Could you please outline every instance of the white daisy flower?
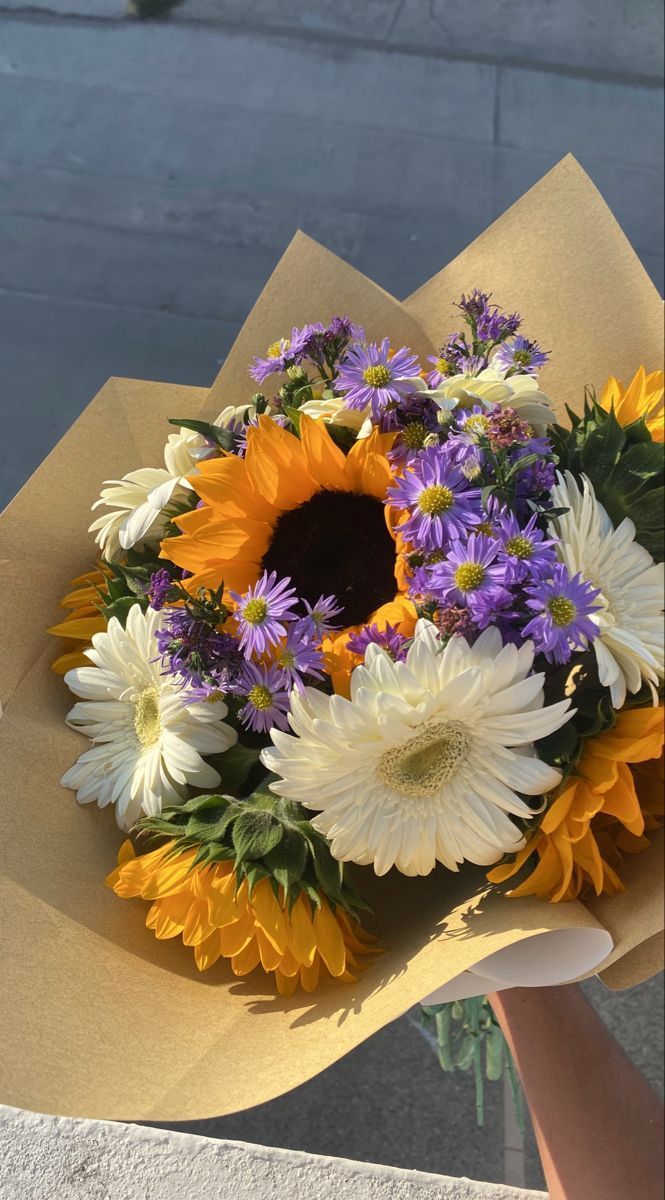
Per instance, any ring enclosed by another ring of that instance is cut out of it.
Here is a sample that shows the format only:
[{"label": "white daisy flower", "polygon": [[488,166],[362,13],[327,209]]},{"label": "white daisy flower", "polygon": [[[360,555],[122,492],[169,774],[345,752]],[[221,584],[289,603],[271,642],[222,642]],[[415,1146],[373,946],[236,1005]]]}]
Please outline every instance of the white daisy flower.
[{"label": "white daisy flower", "polygon": [[129,473],[120,480],[107,480],[99,498],[92,506],[93,511],[100,507],[105,510],[88,528],[96,534],[96,541],[107,560],[115,558],[121,549],[127,550],[138,543],[163,536],[168,521],[167,506],[173,502],[184,499],[192,489],[185,476],[195,473],[198,460],[210,453],[210,446],[201,435],[182,427],[179,432],[169,436],[164,450],[165,468],[143,468]]},{"label": "white daisy flower", "polygon": [[292,693],[291,734],[270,731],[275,748],[263,751],[262,762],[279,777],[272,790],[319,812],[312,824],[330,840],[332,852],[339,860],[373,865],[380,876],[394,866],[407,875],[428,875],[437,860],[453,871],[464,861],[487,865],[524,845],[523,833],[509,816],[530,817],[534,811],[520,796],[539,796],[558,785],[561,775],[537,757],[532,743],[559,728],[570,718],[569,700],[543,708],[543,674],[530,675],[534,656],[532,644],[504,646],[496,628],[488,628],[471,648],[463,637],[453,637],[443,649],[434,624],[420,619],[405,662],[395,662],[377,645],[369,645],[364,663],[351,676],[351,700],[310,689]]},{"label": "white daisy flower", "polygon": [[428,393],[443,411],[450,411],[459,406],[466,407],[480,404],[489,409],[499,405],[513,408],[521,419],[529,423],[538,434],[542,435],[555,418],[548,399],[540,389],[536,378],[531,375],[517,375],[506,378],[496,368],[489,366],[475,375],[460,374],[448,377]]},{"label": "white daisy flower", "polygon": [[178,804],[187,798],[187,786],[212,789],[221,783],[220,775],[201,756],[222,753],[238,740],[235,730],[223,722],[228,710],[223,702],[188,704],[169,676],[161,674],[155,635],[161,624],[162,614],[149,610],[144,614],[138,604],[130,607],[125,630],[115,617],[110,620],[106,631],[95,635],[86,654],[93,665],[69,671],[65,677],[68,686],[83,701],[76,703],[66,718],[69,724],[92,740],[93,745],[61,779],[62,785],[76,791],[79,803],[96,802],[100,808],[115,803],[118,826],[127,830],[141,814],[156,815],[165,804]]},{"label": "white daisy flower", "polygon": [[579,572],[601,592],[596,602],[602,606],[590,616],[600,629],[594,643],[600,683],[610,689],[612,705],[618,709],[625,704],[627,692],[637,693],[645,682],[652,690],[654,703],[658,702],[657,687],[664,674],[663,600],[665,585],[665,569],[662,563],[656,564],[647,550],[635,541],[635,525],[627,518],[615,529],[604,507],[596,498],[592,483],[584,476],[581,490],[572,474],[565,472],[551,492],[554,507],[564,507],[569,510],[553,522],[553,529],[561,540],[557,552],[571,574]]}]

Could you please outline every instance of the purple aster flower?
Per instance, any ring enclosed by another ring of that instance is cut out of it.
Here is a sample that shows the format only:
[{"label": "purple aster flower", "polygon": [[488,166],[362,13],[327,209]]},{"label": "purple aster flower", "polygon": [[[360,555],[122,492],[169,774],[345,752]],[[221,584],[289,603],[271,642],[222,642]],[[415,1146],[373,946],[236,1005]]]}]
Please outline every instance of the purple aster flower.
[{"label": "purple aster flower", "polygon": [[321,651],[315,647],[311,640],[312,624],[308,617],[294,622],[289,628],[285,639],[275,652],[274,663],[282,672],[289,685],[302,688],[302,676],[307,675],[322,679],[322,667],[323,657]]},{"label": "purple aster flower", "polygon": [[306,325],[303,329],[293,328],[290,338],[280,338],[270,345],[264,358],[258,356],[254,358],[253,364],[250,368],[250,374],[254,380],[261,384],[273,374],[284,372],[288,366],[299,363],[304,355],[313,327]]},{"label": "purple aster flower", "polygon": [[520,583],[530,578],[539,578],[550,577],[557,561],[555,547],[557,543],[556,539],[548,539],[537,524],[537,514],[533,514],[522,528],[515,515],[506,509],[498,518],[498,535],[501,542],[499,561],[504,561],[508,567],[507,576],[511,583]]},{"label": "purple aster flower", "polygon": [[238,626],[240,648],[249,656],[259,656],[267,652],[271,646],[277,646],[286,634],[286,623],[296,619],[297,615],[292,606],[296,599],[295,589],[289,587],[290,577],[277,581],[277,573],[264,571],[258,582],[243,595],[231,592],[231,596],[237,607],[236,618]]},{"label": "purple aster flower", "polygon": [[386,651],[394,661],[403,661],[406,657],[406,647],[410,639],[398,632],[396,628],[387,624],[384,630],[380,630],[377,624],[364,625],[360,632],[350,637],[347,642],[347,648],[353,653],[360,655],[364,658],[367,647],[371,644],[376,644]]},{"label": "purple aster flower", "polygon": [[326,597],[321,595],[315,604],[311,605],[307,600],[303,598],[303,604],[307,611],[307,616],[303,619],[307,622],[311,632],[310,636],[315,640],[321,640],[326,634],[340,626],[334,624],[334,619],[343,613],[344,609],[339,604],[335,596]]},{"label": "purple aster flower", "polygon": [[575,650],[585,650],[598,634],[598,625],[590,618],[601,606],[594,602],[600,593],[590,582],[583,580],[580,573],[571,577],[565,565],[558,562],[550,579],[539,581],[526,588],[527,606],[536,614],[523,629],[524,636],[532,638],[536,651],[544,653],[548,661],[563,664],[567,663]]},{"label": "purple aster flower", "polygon": [[335,387],[345,394],[347,408],[364,410],[370,404],[372,419],[376,421],[387,407],[400,404],[403,397],[413,391],[412,379],[420,374],[418,360],[407,347],[401,347],[391,358],[389,338],[385,338],[381,343],[354,344],[340,365]]},{"label": "purple aster flower", "polygon": [[474,333],[474,337],[481,342],[496,342],[503,338],[514,335],[521,324],[520,314],[514,313],[507,316],[502,313],[498,305],[490,303],[492,293],[485,293],[476,288],[469,296],[462,295],[460,300],[456,305],[463,313]]},{"label": "purple aster flower", "polygon": [[395,469],[403,467],[414,460],[425,446],[426,440],[432,434],[441,433],[437,417],[438,411],[437,406],[426,396],[418,394],[406,399],[404,404],[398,409],[392,411],[387,415],[393,418],[392,428],[398,432],[398,436],[392,448],[387,455],[388,460]]},{"label": "purple aster flower", "polygon": [[243,660],[236,640],[228,634],[219,632],[210,622],[197,619],[185,606],[168,610],[165,614],[162,628],[156,632],[157,648],[166,673],[175,676],[187,689],[229,690],[240,669]]},{"label": "purple aster flower", "polygon": [[465,536],[480,518],[480,489],[471,487],[460,469],[452,462],[445,446],[433,446],[422,451],[388,492],[388,500],[409,513],[408,520],[400,526],[400,531],[415,545],[425,550],[434,550],[443,546],[450,540]]},{"label": "purple aster flower", "polygon": [[510,375],[519,374],[535,374],[548,361],[549,353],[541,350],[537,342],[530,340],[519,334],[512,342],[505,342],[498,347],[493,357],[493,365]]},{"label": "purple aster flower", "polygon": [[168,570],[163,568],[158,570],[151,575],[148,587],[148,593],[150,607],[157,611],[162,610],[174,585]]},{"label": "purple aster flower", "polygon": [[506,571],[505,565],[497,561],[500,545],[499,541],[480,534],[454,544],[445,560],[431,568],[430,577],[432,588],[441,604],[445,606],[453,605],[466,606],[473,610],[479,601],[496,600],[504,590]]},{"label": "purple aster flower", "polygon": [[[525,466],[517,476],[515,482],[515,493],[518,515],[527,514],[531,511],[526,502],[533,499],[538,499],[540,504],[546,506],[551,505],[550,493],[556,482],[557,466],[551,459],[543,459]],[[526,450],[514,457],[516,459],[524,456],[530,451]]]},{"label": "purple aster flower", "polygon": [[273,664],[266,666],[250,662],[246,664],[236,690],[247,701],[239,713],[239,718],[246,728],[258,733],[268,733],[273,726],[283,730],[289,729],[287,715],[290,705],[288,682],[283,671]]}]

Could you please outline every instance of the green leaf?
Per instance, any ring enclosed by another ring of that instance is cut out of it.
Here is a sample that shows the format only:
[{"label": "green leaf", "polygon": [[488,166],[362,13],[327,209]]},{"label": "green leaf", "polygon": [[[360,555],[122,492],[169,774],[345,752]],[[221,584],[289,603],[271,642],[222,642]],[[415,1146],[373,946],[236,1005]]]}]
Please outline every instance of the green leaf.
[{"label": "green leaf", "polygon": [[129,611],[134,604],[139,604],[144,611],[147,607],[147,598],[142,599],[134,595],[128,596],[124,595],[119,597],[110,604],[104,605],[103,614],[107,622],[113,617],[116,617],[124,629]]},{"label": "green leaf", "polygon": [[169,422],[175,426],[186,428],[200,434],[208,440],[222,449],[231,452],[235,446],[235,437],[231,431],[207,422],[188,418],[182,419],[173,419],[169,418]]},{"label": "green leaf", "polygon": [[347,907],[342,889],[343,879],[343,865],[333,857],[327,843],[324,839],[312,831],[310,835],[309,844],[312,855],[315,874],[318,883],[327,897],[343,907]]},{"label": "green leaf", "polygon": [[259,748],[252,748],[237,742],[222,754],[207,757],[207,761],[220,774],[223,787],[230,792],[239,795],[244,784],[253,769],[259,761],[261,752]]},{"label": "green leaf", "polygon": [[279,843],[265,855],[264,860],[265,865],[278,883],[288,894],[293,885],[301,879],[307,862],[307,844],[301,835],[293,830],[286,829]]},{"label": "green leaf", "polygon": [[581,467],[591,478],[595,477],[603,479],[610,475],[618,461],[626,440],[623,429],[613,415],[609,414],[604,422],[591,432],[587,437],[581,451]]},{"label": "green leaf", "polygon": [[283,826],[270,812],[252,809],[248,811],[242,811],[234,822],[232,836],[237,861],[256,860],[264,857],[278,844],[283,835]]}]

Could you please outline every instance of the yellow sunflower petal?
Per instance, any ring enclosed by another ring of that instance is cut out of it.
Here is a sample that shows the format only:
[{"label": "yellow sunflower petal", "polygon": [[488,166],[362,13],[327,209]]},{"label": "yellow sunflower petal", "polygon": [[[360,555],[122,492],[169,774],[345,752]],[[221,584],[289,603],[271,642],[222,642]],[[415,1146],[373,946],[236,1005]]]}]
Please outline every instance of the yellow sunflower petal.
[{"label": "yellow sunflower petal", "polygon": [[266,878],[259,881],[252,893],[250,904],[257,922],[266,937],[280,955],[284,953],[287,947],[287,931],[285,915],[274,893],[270,880]]},{"label": "yellow sunflower petal", "polygon": [[194,955],[197,968],[201,971],[209,969],[219,958],[222,952],[220,942],[219,931],[215,930],[207,939],[194,947]]},{"label": "yellow sunflower petal", "polygon": [[321,897],[320,906],[314,911],[313,926],[317,941],[317,948],[327,968],[333,976],[339,976],[344,972],[346,955],[343,935],[339,924],[325,898]]}]

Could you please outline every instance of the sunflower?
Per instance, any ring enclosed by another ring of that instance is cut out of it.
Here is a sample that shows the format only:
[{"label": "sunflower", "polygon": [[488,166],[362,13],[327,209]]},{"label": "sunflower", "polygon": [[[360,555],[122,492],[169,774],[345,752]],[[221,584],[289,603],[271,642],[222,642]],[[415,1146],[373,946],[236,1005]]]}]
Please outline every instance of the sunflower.
[{"label": "sunflower", "polygon": [[71,589],[60,603],[60,607],[70,611],[62,621],[48,629],[48,633],[67,640],[66,647],[52,664],[52,671],[64,676],[70,669],[89,665],[83,652],[90,647],[93,635],[106,629],[106,621],[99,609],[100,598],[105,594],[109,573],[102,564],[98,568],[74,579],[70,584]]},{"label": "sunflower", "polygon": [[535,851],[539,861],[527,878],[509,893],[513,898],[533,894],[556,902],[575,898],[591,884],[598,896],[604,892],[611,895],[624,889],[616,870],[621,864],[620,850],[635,852],[646,848],[649,843],[643,836],[646,826],[653,830],[660,824],[657,792],[663,746],[663,706],[622,710],[613,729],[586,741],[575,775],[562,784],[535,835],[511,862],[495,868],[487,874],[491,882],[501,883],[517,874]]},{"label": "sunflower", "polygon": [[196,965],[200,971],[208,970],[220,957],[229,959],[233,974],[244,977],[261,964],[265,971],[274,973],[278,993],[290,997],[299,984],[309,993],[326,978],[333,977],[349,983],[357,979],[349,968],[361,966],[355,956],[373,953],[370,936],[342,910],[320,894],[316,906],[302,890],[291,907],[285,903],[282,889],[276,895],[270,880],[264,877],[250,890],[247,879],[239,883],[231,860],[197,866],[195,848],[174,856],[169,853],[175,842],[168,841],[149,853],[137,857],[129,839],[120,848],[117,867],[108,876],[106,882],[120,898],[140,897],[152,902],[145,922],[159,940],[181,936],[185,945],[193,947]]},{"label": "sunflower", "polygon": [[[344,625],[354,628],[364,623],[395,622],[394,602],[404,592],[406,583],[400,546],[384,502],[393,476],[387,456],[395,435],[374,432],[357,442],[346,456],[337,445],[323,423],[301,414],[299,438],[263,415],[248,433],[246,457],[229,456],[203,462],[190,481],[203,503],[195,510],[175,519],[182,536],[163,540],[161,554],[191,574],[187,584],[194,593],[201,587],[216,589],[223,582],[227,590],[242,593],[257,582],[263,571],[275,572],[279,578],[288,577],[298,596],[314,604],[319,597],[335,594],[343,609]],[[406,605],[413,629],[416,615],[413,606],[402,600],[402,616]]]},{"label": "sunflower", "polygon": [[654,441],[661,442],[665,441],[664,410],[664,395],[665,375],[661,370],[646,374],[645,367],[641,365],[626,389],[614,376],[608,379],[599,399],[600,404],[608,413],[613,409],[617,419],[623,427],[643,417]]}]

